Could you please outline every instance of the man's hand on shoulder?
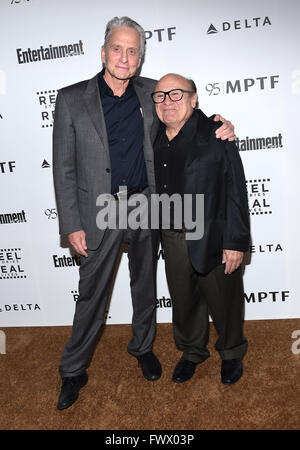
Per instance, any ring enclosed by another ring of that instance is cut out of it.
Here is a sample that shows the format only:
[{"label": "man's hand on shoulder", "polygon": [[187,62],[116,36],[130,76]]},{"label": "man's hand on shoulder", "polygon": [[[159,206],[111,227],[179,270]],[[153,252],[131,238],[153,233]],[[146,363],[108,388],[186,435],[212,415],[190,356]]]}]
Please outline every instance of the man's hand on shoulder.
[{"label": "man's hand on shoulder", "polygon": [[216,131],[216,138],[220,138],[222,140],[226,140],[227,138],[230,142],[235,140],[234,128],[233,124],[229,121],[223,118],[221,115],[217,114],[214,118],[214,121],[219,121],[223,122],[223,125],[219,127]]},{"label": "man's hand on shoulder", "polygon": [[86,257],[88,257],[88,255],[86,251],[87,250],[85,234],[84,230],[80,230],[75,232],[68,234],[68,239],[70,243],[74,249],[77,253]]}]

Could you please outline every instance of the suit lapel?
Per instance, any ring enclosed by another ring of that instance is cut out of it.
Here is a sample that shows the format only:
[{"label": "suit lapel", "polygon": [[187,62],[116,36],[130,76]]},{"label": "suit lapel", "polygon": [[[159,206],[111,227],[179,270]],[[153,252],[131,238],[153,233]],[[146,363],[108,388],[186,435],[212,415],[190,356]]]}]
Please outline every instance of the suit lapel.
[{"label": "suit lapel", "polygon": [[149,132],[151,126],[153,121],[153,117],[151,101],[150,93],[141,81],[140,79],[134,78],[133,83],[134,83],[134,87],[140,103],[142,110],[143,117],[145,126],[145,128]]},{"label": "suit lapel", "polygon": [[97,75],[90,80],[89,81],[86,90],[83,95],[83,100],[88,113],[98,134],[109,157],[109,151],[107,135],[106,126],[102,107],[99,90],[98,86]]},{"label": "suit lapel", "polygon": [[156,115],[154,105],[152,102],[151,95],[150,95],[152,91],[147,88],[142,81],[138,78],[134,78],[133,83],[134,81],[134,87],[138,97],[141,106],[144,122],[144,128],[145,136],[150,137],[152,143],[157,133],[159,123],[158,119]]}]

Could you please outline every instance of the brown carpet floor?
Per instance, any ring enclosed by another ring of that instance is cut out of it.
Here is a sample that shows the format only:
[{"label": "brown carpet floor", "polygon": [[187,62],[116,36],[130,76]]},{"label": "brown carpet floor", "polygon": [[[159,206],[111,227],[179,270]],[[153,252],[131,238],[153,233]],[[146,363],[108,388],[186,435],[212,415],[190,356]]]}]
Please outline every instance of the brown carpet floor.
[{"label": "brown carpet floor", "polygon": [[244,332],[250,344],[244,362],[244,376],[233,386],[224,386],[220,381],[220,359],[214,348],[216,333],[212,324],[209,348],[211,355],[202,365],[198,365],[194,377],[185,384],[176,384],[171,381],[172,372],[181,354],[174,346],[171,324],[159,324],[154,349],[163,366],[163,374],[160,380],[153,382],[145,381],[135,358],[129,355],[126,348],[131,335],[131,327],[127,325],[107,325],[97,347],[89,371],[89,383],[81,390],[79,400],[67,410],[57,411],[56,405],[60,387],[60,379],[57,369],[62,351],[71,331],[71,327],[2,328],[7,338],[6,354],[0,354],[0,430],[243,430],[300,430],[300,354],[294,354],[291,349],[293,343],[292,332],[300,328],[300,319],[281,320],[245,321]]}]

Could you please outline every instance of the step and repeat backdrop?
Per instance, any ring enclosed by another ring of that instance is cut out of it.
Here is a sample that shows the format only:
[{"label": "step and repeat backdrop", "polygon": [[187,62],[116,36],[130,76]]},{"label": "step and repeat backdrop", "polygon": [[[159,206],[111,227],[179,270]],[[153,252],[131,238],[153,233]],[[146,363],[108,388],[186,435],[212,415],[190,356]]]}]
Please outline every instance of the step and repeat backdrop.
[{"label": "step and repeat backdrop", "polygon": [[[70,251],[66,241],[58,235],[58,222],[52,175],[52,131],[57,89],[93,76],[102,69],[100,54],[106,23],[114,16],[129,15],[146,29],[147,45],[146,56],[141,74],[156,79],[169,72],[179,73],[193,79],[198,87],[200,108],[208,115],[220,113],[235,125],[237,143],[246,173],[252,238],[245,262],[244,284],[245,320],[292,318],[300,317],[299,255],[300,251],[298,232],[299,212],[299,183],[300,151],[298,141],[300,109],[300,76],[299,43],[300,3],[296,0],[253,0],[246,2],[235,0],[140,1],[136,0],[107,2],[103,0],[0,0],[0,7],[0,225],[0,326],[46,326],[71,325],[78,292],[79,257]],[[122,256],[107,313],[107,324],[131,323],[132,311],[126,250]],[[171,322],[171,301],[165,278],[162,251],[158,255],[157,296],[157,322]]]}]

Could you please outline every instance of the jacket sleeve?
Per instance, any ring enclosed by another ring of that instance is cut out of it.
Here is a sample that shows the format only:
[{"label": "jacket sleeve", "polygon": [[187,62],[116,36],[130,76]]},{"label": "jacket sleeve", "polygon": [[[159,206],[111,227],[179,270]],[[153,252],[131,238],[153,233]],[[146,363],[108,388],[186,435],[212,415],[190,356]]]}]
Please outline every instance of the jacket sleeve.
[{"label": "jacket sleeve", "polygon": [[226,169],[227,190],[226,211],[226,223],[223,241],[223,249],[236,250],[244,252],[248,251],[250,238],[250,227],[248,201],[244,171],[241,159],[237,148],[234,142],[225,141]]},{"label": "jacket sleeve", "polygon": [[57,97],[55,111],[53,133],[53,167],[54,185],[56,197],[59,221],[59,230],[60,234],[68,234],[82,229],[79,212],[77,196],[75,138],[75,134],[69,109],[62,91],[59,91]]}]

